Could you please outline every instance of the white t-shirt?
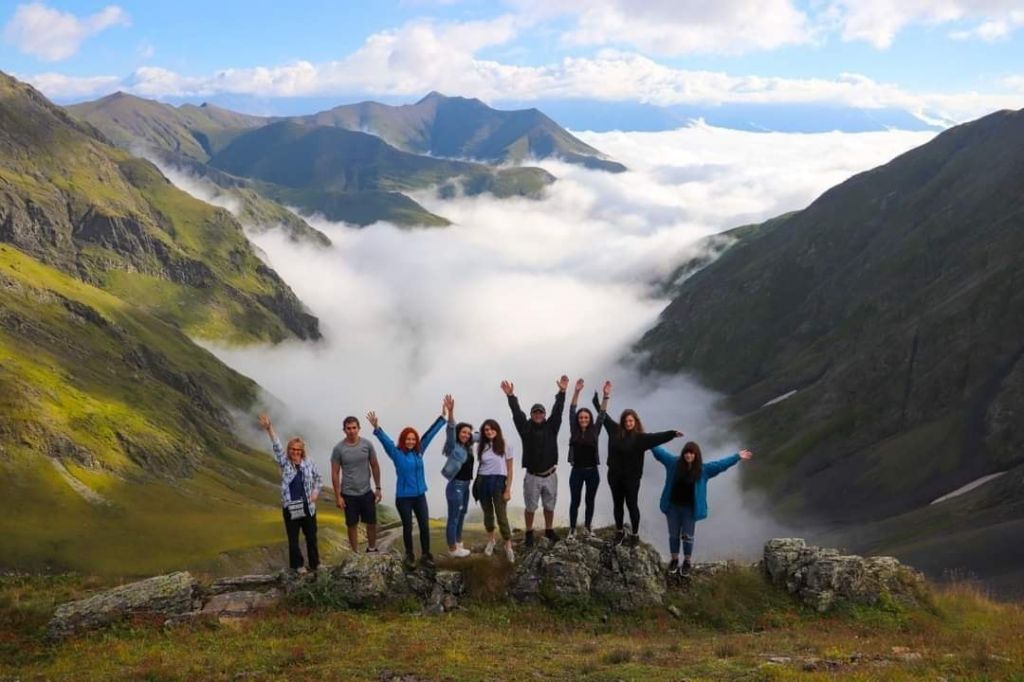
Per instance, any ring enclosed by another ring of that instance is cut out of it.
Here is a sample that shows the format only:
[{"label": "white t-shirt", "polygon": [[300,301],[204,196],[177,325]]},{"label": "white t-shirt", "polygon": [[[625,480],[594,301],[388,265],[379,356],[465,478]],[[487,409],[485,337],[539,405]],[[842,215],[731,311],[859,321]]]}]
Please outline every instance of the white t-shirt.
[{"label": "white t-shirt", "polygon": [[514,452],[512,446],[506,440],[505,447],[505,452],[504,456],[498,454],[493,451],[490,446],[486,446],[480,457],[478,471],[478,475],[499,475],[506,476],[508,472],[505,461],[514,459]]}]

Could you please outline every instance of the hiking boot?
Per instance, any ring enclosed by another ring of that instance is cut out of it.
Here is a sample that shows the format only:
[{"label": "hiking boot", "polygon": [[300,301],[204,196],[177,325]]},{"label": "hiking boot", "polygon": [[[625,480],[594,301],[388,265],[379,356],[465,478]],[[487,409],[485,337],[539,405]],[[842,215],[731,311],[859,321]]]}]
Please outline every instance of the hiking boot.
[{"label": "hiking boot", "polygon": [[529,548],[533,547],[535,542],[534,537],[534,530],[528,530],[525,534],[525,546]]},{"label": "hiking boot", "polygon": [[624,529],[618,529],[616,532],[612,542],[613,545],[617,545],[622,544],[625,539],[626,535]]},{"label": "hiking boot", "polygon": [[545,529],[545,538],[549,540],[552,543],[557,543],[560,539],[553,529]]},{"label": "hiking boot", "polygon": [[638,533],[634,533],[629,536],[628,545],[630,548],[634,548],[638,546],[640,541],[639,535]]},{"label": "hiking boot", "polygon": [[589,538],[593,536],[593,532],[591,528],[587,526],[583,528],[582,534],[584,538]]},{"label": "hiking boot", "polygon": [[416,564],[416,560],[415,556],[411,554],[407,554],[404,560],[404,564],[406,568],[411,569],[415,568]]},{"label": "hiking boot", "polygon": [[425,553],[421,556],[420,561],[421,565],[427,568],[431,569],[435,568],[435,563],[432,554],[428,553]]},{"label": "hiking boot", "polygon": [[680,575],[684,575],[690,573],[692,569],[692,565],[689,558],[685,558],[679,570]]},{"label": "hiking boot", "polygon": [[674,558],[669,561],[667,571],[669,576],[673,575],[677,573],[679,569],[679,563],[678,559]]}]

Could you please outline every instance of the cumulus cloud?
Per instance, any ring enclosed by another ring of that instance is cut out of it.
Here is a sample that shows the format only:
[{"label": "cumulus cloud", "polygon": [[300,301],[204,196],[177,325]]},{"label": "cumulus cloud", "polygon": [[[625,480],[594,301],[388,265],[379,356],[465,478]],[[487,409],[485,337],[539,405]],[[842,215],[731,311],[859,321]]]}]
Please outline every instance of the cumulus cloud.
[{"label": "cumulus cloud", "polygon": [[[455,222],[450,228],[407,230],[380,223],[363,230],[312,220],[333,242],[327,250],[296,244],[273,232],[250,236],[272,265],[320,319],[326,340],[319,344],[287,343],[271,348],[212,348],[222,359],[257,381],[288,409],[277,416],[282,433],[302,432],[322,467],[341,432],[341,418],[377,410],[386,429],[394,433],[407,424],[424,430],[439,412],[441,394],[453,392],[459,417],[476,423],[495,416],[508,431],[512,426],[499,381],[510,378],[524,404],[553,401],[556,377],[565,372],[588,380],[588,392],[606,377],[616,382],[613,411],[629,406],[638,409],[651,428],[679,428],[703,444],[710,457],[729,453],[739,446],[717,407],[718,397],[684,377],[640,377],[622,359],[667,303],[655,296],[649,283],[697,252],[697,240],[726,228],[801,207],[834,182],[927,140],[930,134],[896,132],[858,135],[765,135],[721,130],[698,125],[673,133],[584,135],[586,140],[628,164],[632,170],[616,176],[558,163],[543,164],[560,178],[541,201],[468,196],[446,201],[424,192],[414,198]],[[717,532],[702,536],[702,556],[736,555],[753,549],[773,530],[731,476],[718,479],[710,495]],[[657,491],[663,479],[661,467],[649,461],[645,482],[643,532],[660,546],[665,544],[663,518],[657,510]],[[426,454],[432,514],[445,513],[439,442]],[[558,516],[566,516],[568,500],[564,429]],[[611,520],[607,489],[599,493],[598,522]],[[384,464],[387,497],[394,491],[392,468]],[[516,504],[521,500],[521,470],[517,468]]]},{"label": "cumulus cloud", "polygon": [[85,40],[113,26],[126,26],[130,24],[129,15],[119,6],[109,5],[92,15],[81,17],[54,9],[40,2],[18,5],[3,31],[4,39],[23,53],[32,55],[44,61],[58,61],[74,55]]},{"label": "cumulus cloud", "polygon": [[788,0],[722,0],[714,3],[672,0],[596,0],[582,4],[571,0],[518,0],[512,3],[528,16],[541,19],[570,15],[574,20],[572,27],[562,35],[562,41],[569,45],[628,45],[648,54],[675,56],[692,53],[723,53],[736,54],[809,42],[812,37],[811,23],[807,15]]}]

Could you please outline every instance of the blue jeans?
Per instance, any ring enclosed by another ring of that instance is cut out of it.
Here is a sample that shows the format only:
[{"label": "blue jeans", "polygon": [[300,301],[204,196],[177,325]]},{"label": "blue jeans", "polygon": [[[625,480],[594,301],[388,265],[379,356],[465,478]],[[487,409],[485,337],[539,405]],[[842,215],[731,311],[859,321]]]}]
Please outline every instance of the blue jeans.
[{"label": "blue jeans", "polygon": [[470,481],[466,480],[453,479],[448,482],[446,488],[447,512],[446,538],[449,547],[461,541],[464,522],[468,509]]},{"label": "blue jeans", "polygon": [[684,553],[684,557],[690,557],[693,551],[695,528],[696,523],[693,505],[682,505],[670,504],[666,515],[668,523],[670,554],[678,555],[680,547],[680,539],[682,538]]},{"label": "blue jeans", "polygon": [[585,528],[590,529],[593,517],[595,496],[600,483],[600,474],[597,467],[572,467],[569,480],[570,490],[570,507],[569,512],[570,528],[574,530],[577,525],[578,513],[584,485],[586,486],[585,503]]}]

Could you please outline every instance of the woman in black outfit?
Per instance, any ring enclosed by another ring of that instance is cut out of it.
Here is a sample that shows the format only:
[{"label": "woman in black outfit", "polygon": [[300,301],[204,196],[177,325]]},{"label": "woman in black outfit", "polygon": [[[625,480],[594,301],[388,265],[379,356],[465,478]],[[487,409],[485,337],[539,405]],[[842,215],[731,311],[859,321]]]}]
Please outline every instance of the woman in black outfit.
[{"label": "woman in black outfit", "polygon": [[576,383],[570,407],[570,423],[569,462],[572,468],[569,481],[571,497],[570,502],[570,525],[569,538],[575,538],[577,529],[578,512],[584,486],[586,487],[584,535],[590,536],[593,516],[595,496],[600,483],[598,447],[598,439],[606,414],[605,410],[611,391],[611,383],[607,380],[603,387],[604,400],[598,408],[599,412],[596,421],[588,408],[577,409],[579,395],[584,387],[584,381],[581,377]]},{"label": "woman in black outfit", "polygon": [[[604,426],[609,436],[608,446],[607,481],[613,497],[613,512],[617,532],[615,538],[616,543],[625,542],[624,517],[624,506],[629,509],[631,527],[630,546],[636,546],[639,541],[640,514],[638,504],[639,489],[643,472],[644,456],[648,449],[664,444],[675,438],[683,436],[682,432],[677,430],[649,433],[644,432],[642,423],[637,413],[631,409],[626,409],[622,413],[618,423],[606,416]],[[607,400],[603,403],[607,409]]]}]

